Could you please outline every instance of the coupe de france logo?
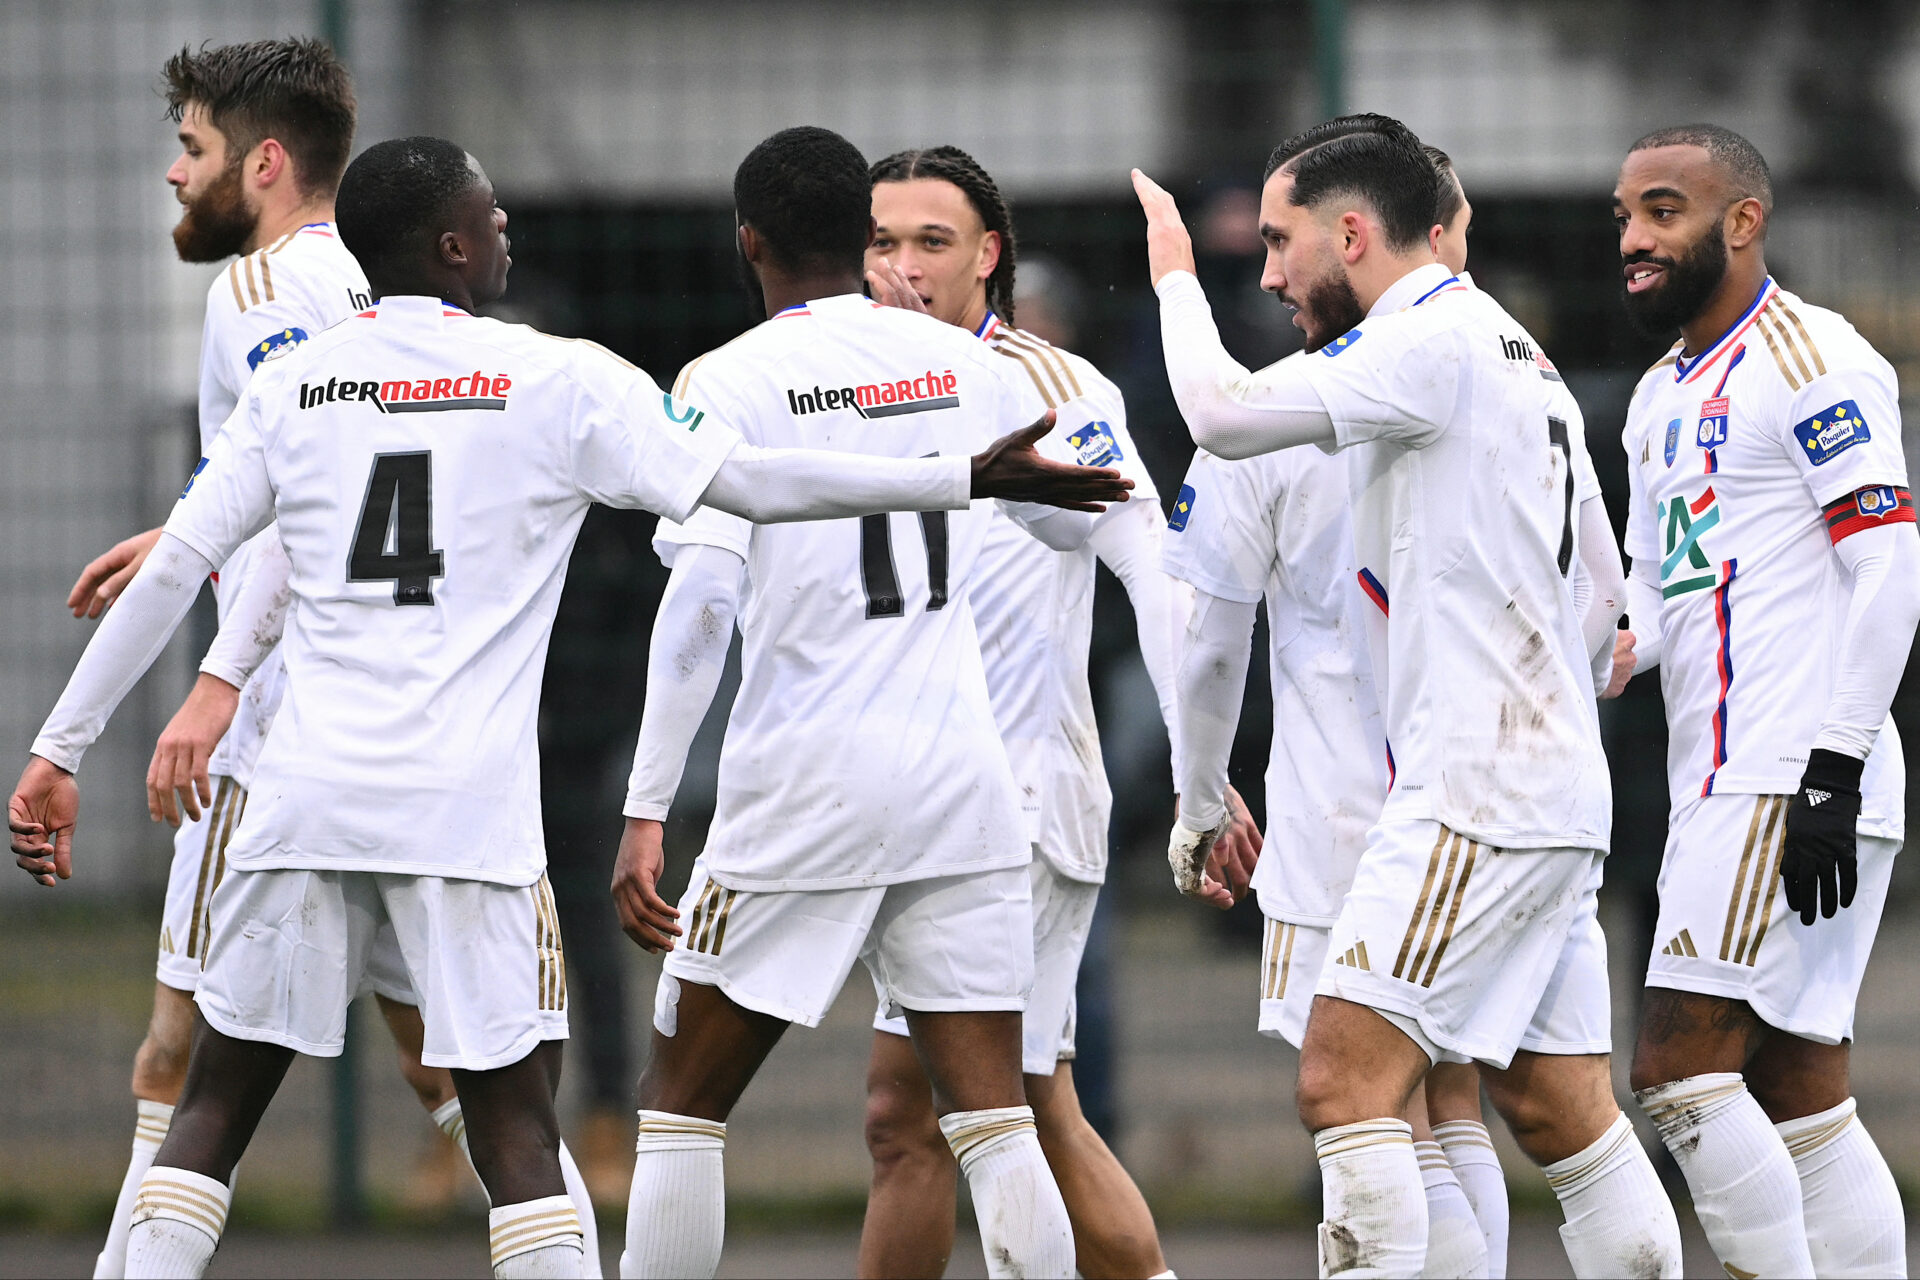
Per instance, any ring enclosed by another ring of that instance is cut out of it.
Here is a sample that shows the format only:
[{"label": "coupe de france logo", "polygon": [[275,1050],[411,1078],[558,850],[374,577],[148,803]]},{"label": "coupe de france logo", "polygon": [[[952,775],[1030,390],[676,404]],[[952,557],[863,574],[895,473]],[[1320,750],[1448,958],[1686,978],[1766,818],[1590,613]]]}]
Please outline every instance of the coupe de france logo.
[{"label": "coupe de france logo", "polygon": [[1338,355],[1359,341],[1362,337],[1362,331],[1356,328],[1327,344],[1321,350],[1321,354],[1330,358]]},{"label": "coupe de france logo", "polygon": [[1796,425],[1793,429],[1796,439],[1806,452],[1810,463],[1816,466],[1821,465],[1849,449],[1871,439],[1870,430],[1855,401],[1845,400]]},{"label": "coupe de france logo", "polygon": [[1170,531],[1181,532],[1186,528],[1196,499],[1196,493],[1192,485],[1184,484],[1179,489],[1168,524]]},{"label": "coupe de france logo", "polygon": [[1095,467],[1107,466],[1124,458],[1124,454],[1120,448],[1109,424],[1104,421],[1093,421],[1077,429],[1067,437],[1069,445],[1074,449],[1079,463],[1084,466]]},{"label": "coupe de france logo", "polygon": [[286,354],[295,346],[307,340],[309,335],[302,328],[290,327],[269,336],[249,349],[247,360],[250,369],[256,369],[264,361],[278,358]]}]

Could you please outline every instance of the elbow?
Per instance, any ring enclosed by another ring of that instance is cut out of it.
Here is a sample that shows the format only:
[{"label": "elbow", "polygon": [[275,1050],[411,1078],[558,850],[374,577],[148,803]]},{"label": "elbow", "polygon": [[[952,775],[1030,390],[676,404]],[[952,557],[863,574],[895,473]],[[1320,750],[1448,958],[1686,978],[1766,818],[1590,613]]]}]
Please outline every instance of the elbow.
[{"label": "elbow", "polygon": [[1241,460],[1256,456],[1263,451],[1258,442],[1245,433],[1210,417],[1203,412],[1186,413],[1191,437],[1198,448],[1216,457],[1229,460]]}]

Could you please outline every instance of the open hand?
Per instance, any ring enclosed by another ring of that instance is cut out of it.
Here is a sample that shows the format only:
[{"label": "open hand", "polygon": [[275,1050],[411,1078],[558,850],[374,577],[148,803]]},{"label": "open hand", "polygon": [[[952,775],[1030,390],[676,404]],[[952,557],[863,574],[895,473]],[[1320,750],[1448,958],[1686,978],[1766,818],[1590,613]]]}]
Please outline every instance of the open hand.
[{"label": "open hand", "polygon": [[927,314],[931,314],[925,302],[890,259],[880,258],[877,266],[867,269],[866,278],[873,301],[885,306]]},{"label": "open hand", "polygon": [[1175,271],[1195,272],[1195,263],[1191,239],[1172,196],[1137,168],[1131,171],[1133,185],[1147,219],[1147,243],[1150,281],[1156,286],[1164,276]]},{"label": "open hand", "polygon": [[202,672],[191,692],[158,739],[147,777],[149,817],[179,828],[183,808],[188,819],[199,820],[203,806],[212,804],[212,792],[208,769],[211,754],[232,723],[241,693],[226,681]]},{"label": "open hand", "polygon": [[10,848],[16,855],[16,864],[44,886],[53,887],[58,880],[72,877],[71,843],[78,812],[78,788],[72,774],[35,755],[24,770],[9,803]]},{"label": "open hand", "polygon": [[986,450],[973,456],[971,497],[1040,503],[1076,511],[1103,512],[1103,503],[1128,501],[1133,482],[1111,468],[1090,468],[1056,462],[1043,456],[1033,446],[1053,428],[1057,413],[1049,408],[1039,421],[996,440]]},{"label": "open hand", "polygon": [[683,934],[678,909],[658,895],[658,881],[664,869],[663,824],[655,820],[628,818],[616,857],[611,892],[623,933],[650,954],[673,950],[673,939]]},{"label": "open hand", "polygon": [[71,590],[66,603],[75,618],[98,618],[113,602],[137,573],[162,533],[162,529],[153,529],[125,539],[86,566]]}]

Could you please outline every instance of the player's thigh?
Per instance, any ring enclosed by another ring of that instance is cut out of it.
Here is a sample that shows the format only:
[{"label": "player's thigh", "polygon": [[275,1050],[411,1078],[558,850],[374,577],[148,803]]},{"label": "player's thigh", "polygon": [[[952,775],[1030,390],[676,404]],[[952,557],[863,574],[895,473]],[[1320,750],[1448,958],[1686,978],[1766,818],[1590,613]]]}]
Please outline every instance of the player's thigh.
[{"label": "player's thigh", "polygon": [[373,934],[385,908],[370,873],[285,869],[249,870],[230,866],[212,903],[212,926],[196,999],[201,1014],[215,1031],[236,1039],[270,1042],[312,1056],[336,1056],[343,1045],[348,1006],[359,987]]},{"label": "player's thigh", "polygon": [[1266,916],[1264,921],[1259,980],[1258,1030],[1263,1035],[1284,1040],[1298,1050],[1303,1046],[1315,989],[1327,955],[1330,926],[1293,922]]},{"label": "player's thigh", "polygon": [[930,1082],[901,1017],[901,1034],[876,1030],[871,1047],[866,1082],[865,1136],[871,1153],[878,1160],[912,1151],[947,1151],[937,1123]]},{"label": "player's thigh", "polygon": [[1030,1077],[1045,1077],[1074,1056],[1077,1025],[1077,980],[1102,885],[1065,877],[1044,857],[1036,856],[1029,870],[1034,938],[1034,981],[1023,1016],[1023,1071]]},{"label": "player's thigh", "polygon": [[382,874],[375,877],[379,895],[417,999],[423,1025],[420,1061],[427,1066],[481,1073],[517,1063],[542,1042],[567,1038],[567,990],[564,955],[551,893],[544,876],[529,886],[442,877]]},{"label": "player's thigh", "polygon": [[1452,1054],[1504,1066],[1522,1043],[1561,958],[1600,853],[1568,848],[1509,850],[1486,845],[1429,820],[1377,823],[1329,939],[1328,960],[1321,971],[1315,993],[1371,1008],[1426,1051],[1431,1062]]},{"label": "player's thigh", "polygon": [[[211,930],[211,900],[225,870],[224,851],[247,795],[230,777],[216,776],[210,779],[215,794],[198,819],[185,819],[173,835],[173,849],[158,944],[156,975],[160,983],[191,996],[198,986]],[[183,1034],[180,1047],[184,1053],[186,1040]]]},{"label": "player's thigh", "polygon": [[914,1045],[931,1084],[935,1109],[941,1116],[955,1112],[1005,1108],[1027,1105],[1022,1070],[1020,1012],[1004,1010],[926,1012],[909,1008],[906,1015]]},{"label": "player's thigh", "polygon": [[1376,1009],[1340,998],[1322,995],[1315,996],[1302,1043],[1296,1101],[1302,1123],[1311,1131],[1403,1114],[1410,1096],[1431,1064],[1429,1051]]},{"label": "player's thigh", "polygon": [[1776,1124],[1837,1108],[1850,1096],[1850,1043],[1824,1044],[1775,1030],[1770,1032],[1750,1059],[1745,1073],[1751,1093]]},{"label": "player's thigh", "polygon": [[1620,1113],[1612,1091],[1609,1057],[1604,1054],[1553,1054],[1518,1051],[1506,1070],[1489,1068],[1483,1072],[1489,1098],[1524,1151],[1538,1164],[1558,1162],[1586,1149],[1606,1132]]},{"label": "player's thigh", "polygon": [[1436,1124],[1464,1120],[1483,1122],[1481,1082],[1481,1067],[1476,1063],[1460,1063],[1443,1061],[1435,1064],[1426,1079],[1424,1088],[1426,1107],[1431,1122]]}]

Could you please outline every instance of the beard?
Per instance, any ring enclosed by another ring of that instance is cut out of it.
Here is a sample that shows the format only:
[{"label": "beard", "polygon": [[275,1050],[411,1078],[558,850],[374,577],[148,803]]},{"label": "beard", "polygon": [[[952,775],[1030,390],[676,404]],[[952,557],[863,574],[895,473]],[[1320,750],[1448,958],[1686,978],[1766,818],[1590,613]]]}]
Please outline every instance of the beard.
[{"label": "beard", "polygon": [[1644,294],[1622,293],[1628,318],[1640,335],[1652,339],[1664,338],[1699,314],[1720,286],[1728,269],[1728,251],[1722,226],[1717,223],[1677,260],[1659,258],[1645,251],[1624,257],[1622,266],[1644,261],[1664,267],[1664,281]]},{"label": "beard", "polygon": [[185,204],[182,217],[171,232],[177,254],[182,261],[190,263],[212,263],[239,254],[250,241],[257,227],[258,214],[246,207],[241,181],[241,166],[236,164],[229,167],[202,192]]},{"label": "beard", "polygon": [[1367,316],[1346,273],[1336,268],[1326,276],[1309,286],[1301,310],[1307,321],[1305,350],[1311,354],[1363,323]]}]

